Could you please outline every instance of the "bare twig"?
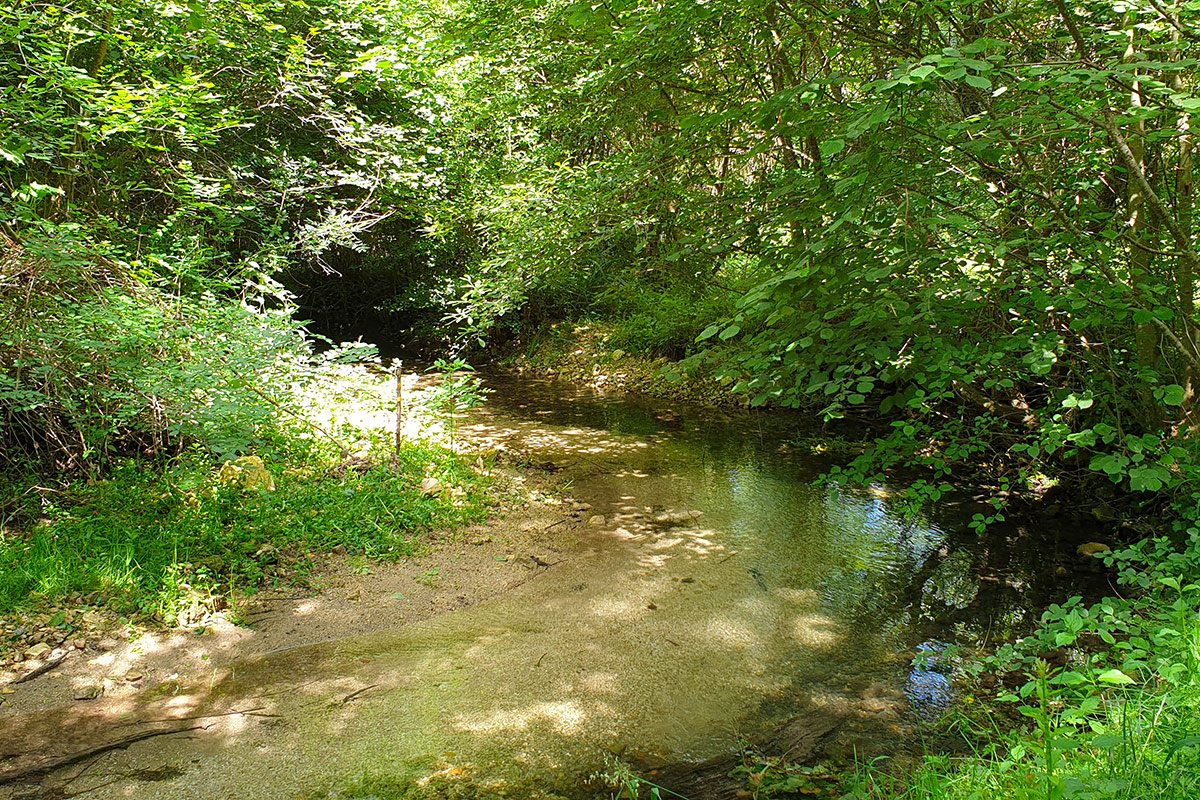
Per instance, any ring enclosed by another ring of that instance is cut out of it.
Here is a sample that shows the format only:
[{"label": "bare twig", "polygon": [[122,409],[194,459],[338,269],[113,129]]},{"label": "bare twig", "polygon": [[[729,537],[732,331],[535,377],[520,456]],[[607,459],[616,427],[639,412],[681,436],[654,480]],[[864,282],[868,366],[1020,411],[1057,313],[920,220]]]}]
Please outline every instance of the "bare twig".
[{"label": "bare twig", "polygon": [[48,660],[42,665],[28,672],[24,675],[12,681],[13,685],[28,682],[52,670],[61,664],[67,656],[69,652],[64,652],[59,655]]},{"label": "bare twig", "polygon": [[341,700],[342,704],[347,703],[373,688],[377,688],[378,684],[372,684],[358,690],[348,695]]},{"label": "bare twig", "polygon": [[261,714],[256,712],[264,711],[265,707],[256,707],[256,708],[212,714],[204,714],[186,717],[181,717],[164,719],[144,720],[139,720],[132,724],[136,725],[151,724],[159,724],[183,721],[190,721],[231,716],[237,716],[244,715],[249,716],[272,717],[278,717],[282,715],[270,714]]}]

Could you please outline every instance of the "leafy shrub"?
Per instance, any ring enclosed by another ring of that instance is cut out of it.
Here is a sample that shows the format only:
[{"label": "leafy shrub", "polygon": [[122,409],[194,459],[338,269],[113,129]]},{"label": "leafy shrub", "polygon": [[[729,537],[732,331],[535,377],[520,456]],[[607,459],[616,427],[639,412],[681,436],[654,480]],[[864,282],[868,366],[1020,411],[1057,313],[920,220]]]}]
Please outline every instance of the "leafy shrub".
[{"label": "leafy shrub", "polygon": [[126,266],[88,249],[70,237],[35,237],[20,246],[8,239],[0,264],[0,331],[0,451],[9,463],[34,454],[47,466],[78,467],[100,463],[120,453],[167,453],[197,442],[223,457],[246,449],[271,427],[284,390],[280,376],[284,363],[307,353],[306,345],[284,309],[269,313],[212,293],[195,296],[170,295],[148,284]]},{"label": "leafy shrub", "polygon": [[[212,461],[200,451],[169,467],[132,459],[122,462],[109,477],[89,483],[79,482],[47,494],[35,513],[43,520],[24,531],[0,538],[0,612],[76,593],[100,592],[122,609],[172,621],[189,594],[252,593],[262,586],[284,582],[313,566],[308,556],[338,547],[370,558],[391,559],[414,553],[421,532],[474,519],[480,514],[483,482],[469,467],[443,449],[425,443],[406,442],[398,457],[385,463],[354,461],[348,467],[326,447],[297,448],[304,440],[295,440],[284,461],[271,464],[277,491],[245,491],[219,484]],[[414,489],[428,474],[466,490],[461,501],[422,494]],[[24,488],[37,485],[31,477]]]}]

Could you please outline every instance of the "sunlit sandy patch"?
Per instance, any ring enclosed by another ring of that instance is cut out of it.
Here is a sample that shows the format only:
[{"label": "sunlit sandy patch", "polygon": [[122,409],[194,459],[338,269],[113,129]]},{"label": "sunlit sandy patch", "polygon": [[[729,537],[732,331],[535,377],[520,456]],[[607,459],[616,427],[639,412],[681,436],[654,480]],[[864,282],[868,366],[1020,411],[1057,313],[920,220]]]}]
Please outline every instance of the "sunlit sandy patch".
[{"label": "sunlit sandy patch", "polygon": [[792,633],[795,640],[809,646],[820,647],[828,647],[834,644],[841,638],[836,630],[832,620],[825,616],[817,614],[801,614],[794,617],[792,621]]},{"label": "sunlit sandy patch", "polygon": [[596,693],[612,693],[617,691],[619,687],[619,682],[615,674],[603,672],[590,674],[579,682],[580,687],[588,691]]},{"label": "sunlit sandy patch", "polygon": [[709,638],[722,645],[739,649],[745,649],[753,646],[758,643],[759,638],[755,632],[744,624],[731,618],[722,616],[712,619],[708,624],[705,631]]},{"label": "sunlit sandy patch", "polygon": [[640,567],[660,568],[664,567],[671,557],[669,554],[645,554],[639,558],[638,563]]},{"label": "sunlit sandy patch", "polygon": [[143,654],[150,654],[158,652],[162,650],[163,646],[153,634],[147,633],[138,638],[133,645],[133,651]]},{"label": "sunlit sandy patch", "polygon": [[668,538],[661,538],[650,545],[651,549],[659,550],[668,549],[681,544],[686,540],[682,537],[670,537]]},{"label": "sunlit sandy patch", "polygon": [[485,717],[472,720],[461,718],[455,723],[458,729],[474,733],[486,733],[498,731],[522,732],[537,724],[547,723],[558,733],[565,735],[573,735],[582,731],[587,718],[586,712],[574,701],[536,703],[526,708],[497,711]]},{"label": "sunlit sandy patch", "polygon": [[640,598],[615,598],[609,597],[595,599],[591,605],[592,612],[595,616],[624,618],[632,615],[641,615],[645,610],[644,600]]}]

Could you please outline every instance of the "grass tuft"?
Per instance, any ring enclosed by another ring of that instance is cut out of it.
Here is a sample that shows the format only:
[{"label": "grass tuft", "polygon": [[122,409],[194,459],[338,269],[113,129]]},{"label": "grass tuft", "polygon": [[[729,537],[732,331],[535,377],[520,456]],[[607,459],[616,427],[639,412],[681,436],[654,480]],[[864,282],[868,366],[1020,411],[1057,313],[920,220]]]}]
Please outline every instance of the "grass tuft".
[{"label": "grass tuft", "polygon": [[[303,579],[319,554],[336,550],[377,559],[395,559],[417,551],[421,533],[481,518],[485,481],[451,452],[426,442],[407,442],[396,459],[348,461],[313,448],[269,464],[277,491],[247,490],[220,484],[215,463],[201,456],[165,464],[128,460],[102,480],[78,480],[48,490],[31,477],[16,482],[8,504],[10,520],[0,540],[0,614],[75,595],[97,593],[118,611],[175,623],[189,606],[230,603],[236,595]],[[434,476],[449,490],[427,496],[419,491],[421,478]]]}]

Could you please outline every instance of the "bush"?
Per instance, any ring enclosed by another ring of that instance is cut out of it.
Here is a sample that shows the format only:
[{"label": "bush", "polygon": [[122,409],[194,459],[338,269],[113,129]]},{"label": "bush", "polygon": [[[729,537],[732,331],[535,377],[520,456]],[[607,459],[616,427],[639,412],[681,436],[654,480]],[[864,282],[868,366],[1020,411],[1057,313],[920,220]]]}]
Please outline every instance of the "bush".
[{"label": "bush", "polygon": [[64,232],[52,229],[51,234],[32,237],[22,245],[6,239],[0,262],[0,420],[0,457],[8,466],[32,456],[47,468],[90,468],[120,454],[173,452],[195,442],[224,458],[258,443],[272,426],[285,384],[281,377],[283,364],[307,354],[306,344],[285,309],[272,313],[211,293],[189,296],[172,295],[147,283],[129,267],[87,248]]}]

